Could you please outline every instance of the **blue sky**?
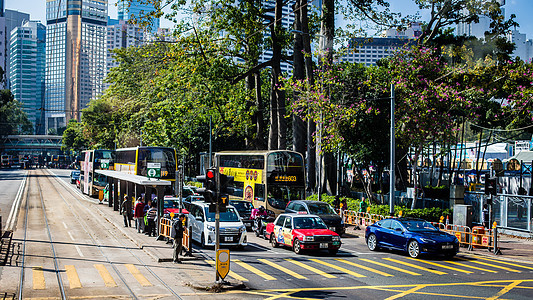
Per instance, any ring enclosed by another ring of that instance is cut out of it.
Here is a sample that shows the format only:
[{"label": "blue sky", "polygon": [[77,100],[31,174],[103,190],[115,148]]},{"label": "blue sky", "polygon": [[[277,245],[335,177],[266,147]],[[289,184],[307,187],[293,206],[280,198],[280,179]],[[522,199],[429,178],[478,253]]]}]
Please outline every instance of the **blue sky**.
[{"label": "blue sky", "polygon": [[[533,12],[533,1],[529,0],[506,0],[505,11],[507,16],[514,13],[517,21],[521,26],[517,29],[522,33],[526,33],[529,39],[533,39],[533,19],[531,15]],[[44,24],[45,20],[45,14],[46,0],[5,0],[5,8],[19,11],[29,13],[32,20],[41,20]],[[388,0],[391,4],[391,10],[410,14],[415,13],[417,9],[412,0]],[[115,19],[117,15],[117,11],[114,5],[118,0],[109,0],[109,15]],[[162,19],[162,27],[170,27],[171,24]]]}]

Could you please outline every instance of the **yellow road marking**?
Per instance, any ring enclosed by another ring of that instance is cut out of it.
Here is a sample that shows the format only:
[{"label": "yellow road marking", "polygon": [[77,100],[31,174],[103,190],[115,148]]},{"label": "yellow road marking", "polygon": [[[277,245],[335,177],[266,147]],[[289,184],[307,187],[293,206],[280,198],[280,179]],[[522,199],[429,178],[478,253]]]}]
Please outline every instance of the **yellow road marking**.
[{"label": "yellow road marking", "polygon": [[484,271],[486,272],[497,273],[497,271],[481,268],[473,266],[472,266],[465,264],[452,261],[444,261],[448,263],[457,265],[473,269]]},{"label": "yellow road marking", "polygon": [[424,285],[419,285],[421,286],[416,286],[408,290],[398,294],[385,299],[386,300],[391,300],[403,297],[419,290],[424,288],[426,286]]},{"label": "yellow road marking", "polygon": [[82,287],[82,285],[76,270],[74,266],[72,265],[65,265],[66,274],[68,279],[69,283],[71,289],[80,288]]},{"label": "yellow road marking", "polygon": [[398,260],[390,258],[382,258],[385,260],[390,261],[404,265],[414,268],[418,269],[432,273],[439,275],[444,275],[448,273],[446,273],[441,271],[433,270],[423,267]]},{"label": "yellow road marking", "polygon": [[262,277],[267,280],[277,280],[276,278],[272,276],[267,274],[260,270],[248,264],[237,259],[233,260],[232,261],[238,264],[242,267],[261,277]]},{"label": "yellow road marking", "polygon": [[[247,279],[241,276],[230,270],[228,274],[230,276],[237,280],[244,281],[248,281]],[[215,261],[211,260],[204,260],[208,263],[214,266],[216,265]]]},{"label": "yellow road marking", "polygon": [[520,265],[513,263],[508,262],[500,260],[496,260],[482,257],[478,257],[476,258],[488,261],[495,262],[508,265],[517,267],[522,268],[529,269],[533,270],[533,267],[531,267]]},{"label": "yellow road marking", "polygon": [[316,259],[310,259],[310,260],[324,265],[329,267],[346,273],[355,277],[359,277],[359,278],[363,277],[367,277],[366,276],[341,267],[333,264],[329,263]]},{"label": "yellow road marking", "polygon": [[104,281],[106,287],[116,287],[117,285],[113,278],[107,269],[103,264],[95,264],[94,266],[98,271],[100,275]]},{"label": "yellow road marking", "polygon": [[357,267],[361,269],[365,269],[365,270],[379,274],[385,276],[389,277],[393,277],[394,275],[384,272],[378,270],[362,265],[348,261],[344,259],[335,259],[335,260]]},{"label": "yellow road marking", "polygon": [[336,278],[336,276],[332,275],[315,268],[298,261],[296,261],[292,259],[284,259],[296,265],[313,272],[317,274],[321,275],[327,278]]},{"label": "yellow road marking", "polygon": [[492,297],[486,299],[488,300],[492,300],[497,299],[501,296],[512,290],[515,287],[521,283],[523,282],[521,281],[515,281],[513,282],[504,288],[499,292],[495,295]]},{"label": "yellow road marking", "polygon": [[479,261],[475,260],[477,261],[473,261],[471,262],[475,263],[492,267],[496,268],[501,269],[512,272],[521,272],[521,271],[505,267],[496,265],[483,262]]},{"label": "yellow road marking", "polygon": [[367,259],[360,259],[360,260],[371,263],[388,268],[394,270],[416,276],[420,276],[421,274],[407,270],[406,270],[393,266],[378,262]]},{"label": "yellow road marking", "polygon": [[464,270],[448,266],[432,262],[423,260],[417,260],[413,258],[409,258],[409,259],[421,262],[439,267],[452,270],[469,274],[473,273],[472,271]]},{"label": "yellow road marking", "polygon": [[269,265],[281,271],[298,279],[307,279],[306,277],[295,272],[279,265],[273,262],[269,261],[265,259],[257,259],[261,262]]},{"label": "yellow road marking", "polygon": [[36,266],[32,268],[33,285],[33,289],[39,290],[40,289],[46,289],[46,287],[43,269],[42,270],[42,266]]},{"label": "yellow road marking", "polygon": [[140,272],[133,264],[125,264],[125,266],[128,270],[134,277],[142,286],[152,286],[152,285]]}]

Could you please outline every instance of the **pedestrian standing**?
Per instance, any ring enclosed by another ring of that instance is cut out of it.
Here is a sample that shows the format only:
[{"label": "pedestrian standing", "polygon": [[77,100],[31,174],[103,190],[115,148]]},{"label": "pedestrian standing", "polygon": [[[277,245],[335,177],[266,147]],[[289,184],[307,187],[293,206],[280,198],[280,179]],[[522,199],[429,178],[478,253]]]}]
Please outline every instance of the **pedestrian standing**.
[{"label": "pedestrian standing", "polygon": [[484,204],[483,208],[482,213],[483,220],[482,221],[485,228],[489,228],[490,230],[489,217],[489,211],[488,204]]},{"label": "pedestrian standing", "polygon": [[148,225],[147,228],[147,232],[148,236],[155,236],[156,234],[156,227],[157,209],[155,204],[152,205],[152,206],[147,212],[146,216]]},{"label": "pedestrian standing", "polygon": [[144,222],[144,206],[143,199],[140,197],[138,197],[138,198],[135,205],[134,212],[134,216],[136,228],[138,232],[139,233],[140,233],[143,226],[142,225]]},{"label": "pedestrian standing", "polygon": [[125,194],[124,199],[121,205],[121,212],[123,216],[124,222],[125,227],[131,227],[130,218],[131,211],[130,207],[129,209],[130,205],[127,194],[126,196]]},{"label": "pedestrian standing", "polygon": [[174,221],[173,226],[173,230],[172,232],[174,240],[173,247],[174,248],[173,261],[175,263],[181,263],[181,259],[180,261],[179,256],[181,254],[182,248],[184,225],[185,216],[184,214],[180,214],[178,220]]}]

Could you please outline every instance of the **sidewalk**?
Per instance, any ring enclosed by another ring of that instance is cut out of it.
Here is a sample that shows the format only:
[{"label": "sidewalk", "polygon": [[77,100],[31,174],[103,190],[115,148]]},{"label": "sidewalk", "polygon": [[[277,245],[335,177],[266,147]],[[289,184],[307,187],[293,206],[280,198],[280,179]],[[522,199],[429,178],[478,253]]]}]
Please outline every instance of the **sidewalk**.
[{"label": "sidewalk", "polygon": [[[498,246],[501,252],[501,255],[496,255],[486,249],[480,249],[474,248],[471,252],[466,248],[460,248],[460,253],[487,256],[502,259],[506,259],[526,262],[527,263],[533,263],[533,241],[523,238],[516,237],[500,234],[498,241]],[[350,226],[346,231],[348,234],[357,235],[364,240],[366,227],[364,226],[359,226],[362,230],[354,230],[354,226]]]},{"label": "sidewalk", "polygon": [[180,256],[183,262],[182,264],[173,264],[172,262],[173,252],[172,243],[168,243],[164,240],[157,240],[156,237],[150,237],[142,233],[138,233],[134,226],[134,219],[131,223],[134,227],[124,227],[123,217],[105,202],[102,204],[90,204],[99,207],[98,212],[103,214],[103,217],[111,223],[127,237],[146,253],[153,258],[155,262],[162,263],[172,263],[180,272],[178,274],[183,284],[202,291],[216,291],[236,289],[244,287],[243,283],[227,276],[224,284],[220,285],[215,284],[215,268],[204,261],[212,258],[204,256],[200,253],[193,251],[193,257]]}]

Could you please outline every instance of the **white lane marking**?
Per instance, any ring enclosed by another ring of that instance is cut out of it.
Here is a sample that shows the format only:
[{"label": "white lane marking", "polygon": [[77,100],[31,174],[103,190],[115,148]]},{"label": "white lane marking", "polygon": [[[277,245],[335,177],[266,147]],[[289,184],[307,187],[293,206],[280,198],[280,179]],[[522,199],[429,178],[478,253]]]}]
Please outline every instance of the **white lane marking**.
[{"label": "white lane marking", "polygon": [[62,222],[66,230],[67,228],[68,230],[68,227],[65,222]]},{"label": "white lane marking", "polygon": [[75,247],[80,257],[84,257],[83,252],[82,254],[81,250],[78,245],[75,245]]},{"label": "white lane marking", "polygon": [[13,230],[13,228],[16,218],[17,213],[19,209],[23,192],[26,184],[28,174],[27,170],[24,175],[24,178],[17,192],[14,203],[12,205],[11,210],[6,223],[6,230]]},{"label": "white lane marking", "polygon": [[70,237],[72,241],[76,241],[75,240],[73,236],[69,230],[68,232],[67,232]]}]

